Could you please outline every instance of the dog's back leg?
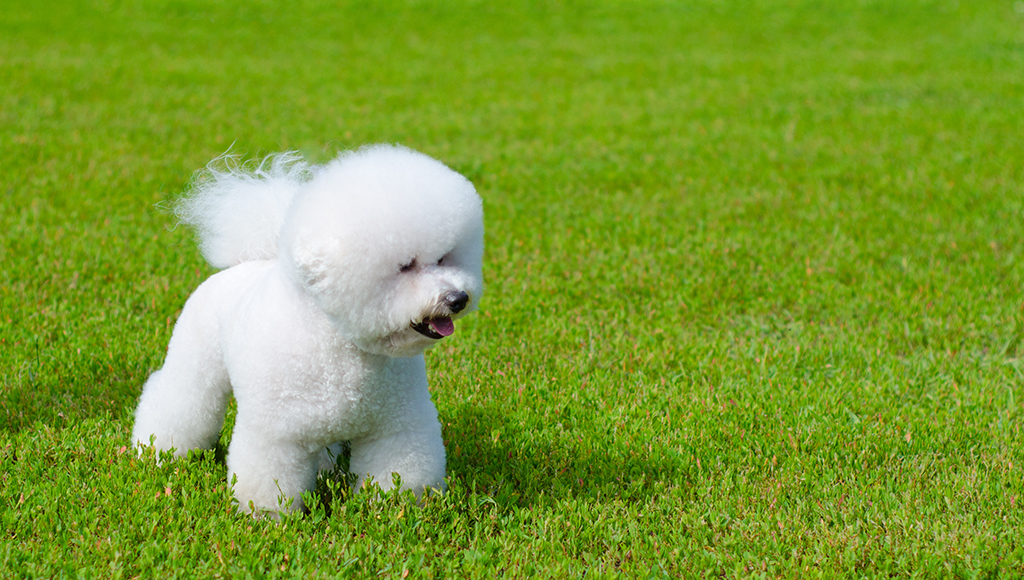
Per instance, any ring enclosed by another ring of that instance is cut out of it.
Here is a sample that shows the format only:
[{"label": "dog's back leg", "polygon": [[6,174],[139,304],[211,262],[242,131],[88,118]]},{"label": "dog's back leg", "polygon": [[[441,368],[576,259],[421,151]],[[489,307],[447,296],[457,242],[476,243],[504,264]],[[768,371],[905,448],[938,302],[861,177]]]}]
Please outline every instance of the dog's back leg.
[{"label": "dog's back leg", "polygon": [[137,409],[132,438],[134,444],[149,444],[152,436],[157,450],[176,449],[175,455],[184,456],[190,449],[214,447],[218,439],[230,393],[230,383],[221,352],[218,326],[214,321],[218,318],[210,313],[209,296],[201,286],[186,304],[175,327],[163,368],[153,373],[146,383]]}]

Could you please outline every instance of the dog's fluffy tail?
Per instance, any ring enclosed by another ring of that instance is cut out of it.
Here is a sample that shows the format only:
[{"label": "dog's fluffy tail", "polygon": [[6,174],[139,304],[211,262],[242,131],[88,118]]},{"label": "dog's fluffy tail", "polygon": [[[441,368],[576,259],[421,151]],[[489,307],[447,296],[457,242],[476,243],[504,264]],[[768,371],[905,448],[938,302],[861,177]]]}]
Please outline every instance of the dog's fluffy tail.
[{"label": "dog's fluffy tail", "polygon": [[247,165],[239,163],[238,157],[225,155],[215,160],[196,175],[190,192],[175,204],[174,212],[181,222],[194,228],[198,235],[201,252],[208,262],[216,268],[225,268],[247,261],[277,258],[278,236],[292,200],[299,188],[311,175],[311,168],[296,151],[267,156],[260,162]]}]

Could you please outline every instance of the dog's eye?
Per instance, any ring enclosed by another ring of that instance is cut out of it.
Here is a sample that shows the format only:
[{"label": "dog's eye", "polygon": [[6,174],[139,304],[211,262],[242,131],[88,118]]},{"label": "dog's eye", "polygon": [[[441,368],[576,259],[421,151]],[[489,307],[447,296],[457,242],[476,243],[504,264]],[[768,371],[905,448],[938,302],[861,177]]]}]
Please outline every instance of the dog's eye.
[{"label": "dog's eye", "polygon": [[445,258],[443,255],[442,257],[437,260],[437,265],[442,265],[443,262]]},{"label": "dog's eye", "polygon": [[416,267],[416,260],[415,258],[406,264],[400,266],[400,272],[407,272],[411,270]]}]

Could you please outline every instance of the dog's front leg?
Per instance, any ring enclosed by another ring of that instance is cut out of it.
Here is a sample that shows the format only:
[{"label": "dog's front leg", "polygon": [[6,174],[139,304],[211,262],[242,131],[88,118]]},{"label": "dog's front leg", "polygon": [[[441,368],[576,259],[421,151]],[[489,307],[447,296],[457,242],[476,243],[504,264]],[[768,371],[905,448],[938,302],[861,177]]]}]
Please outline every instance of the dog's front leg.
[{"label": "dog's front leg", "polygon": [[445,488],[445,452],[440,425],[435,407],[429,398],[429,393],[410,407],[403,417],[396,417],[393,428],[375,436],[351,441],[350,472],[359,476],[354,487],[359,488],[370,478],[385,491],[394,488],[392,473],[401,477],[401,489],[411,489],[419,499],[425,491],[443,492]]},{"label": "dog's front leg", "polygon": [[300,511],[305,509],[301,493],[315,489],[319,449],[312,450],[307,446],[277,437],[266,429],[250,428],[243,424],[236,424],[227,456],[228,480],[235,478],[234,491],[241,512],[278,511]]}]

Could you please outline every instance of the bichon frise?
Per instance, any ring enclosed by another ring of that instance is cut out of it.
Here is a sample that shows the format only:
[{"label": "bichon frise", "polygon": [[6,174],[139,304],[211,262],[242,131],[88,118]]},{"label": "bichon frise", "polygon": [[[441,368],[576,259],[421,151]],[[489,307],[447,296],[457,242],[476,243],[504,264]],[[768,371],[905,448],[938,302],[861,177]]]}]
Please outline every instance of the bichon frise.
[{"label": "bichon frise", "polygon": [[133,442],[184,455],[190,449],[214,447],[231,393],[237,401],[237,416],[227,456],[228,478],[237,477],[233,490],[242,511],[303,509],[302,492],[314,488],[318,470],[332,467],[331,451],[350,441],[350,472],[358,476],[356,486],[370,477],[384,489],[393,488],[393,473],[399,474],[403,490],[444,490],[445,456],[439,419],[428,389],[423,352],[454,332],[453,320],[473,310],[482,294],[482,202],[469,180],[430,157],[399,146],[376,145],[345,153],[326,165],[309,167],[292,152],[268,158],[258,168],[209,169],[177,209],[182,221],[197,228],[204,257],[215,267],[226,268],[201,284],[186,303],[174,329],[164,366],[147,379],[136,413]]}]

